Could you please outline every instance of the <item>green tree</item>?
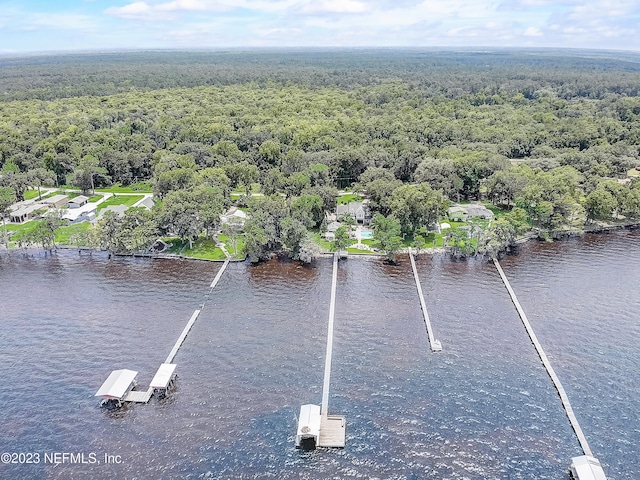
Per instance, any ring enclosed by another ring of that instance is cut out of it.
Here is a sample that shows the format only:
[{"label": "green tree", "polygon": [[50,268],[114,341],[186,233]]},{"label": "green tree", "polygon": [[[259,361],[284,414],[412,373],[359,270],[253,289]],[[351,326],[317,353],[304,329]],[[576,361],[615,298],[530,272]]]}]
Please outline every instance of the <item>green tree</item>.
[{"label": "green tree", "polygon": [[69,183],[82,189],[83,193],[88,193],[90,190],[92,194],[95,193],[95,174],[102,174],[106,175],[107,171],[105,168],[99,166],[98,159],[91,155],[85,155],[82,159],[74,171],[73,175],[71,175]]},{"label": "green tree", "polygon": [[204,223],[200,216],[200,207],[193,192],[184,190],[170,191],[158,206],[154,209],[157,223],[161,231],[167,234],[173,234],[179,237],[183,242],[188,240],[190,249],[193,248],[193,242],[200,234],[204,229]]},{"label": "green tree", "polygon": [[611,218],[614,210],[617,208],[617,202],[614,196],[608,191],[603,188],[599,188],[588,194],[585,200],[585,207],[587,214],[589,220],[599,219],[606,220]]},{"label": "green tree", "polygon": [[286,193],[288,197],[292,197],[301,195],[304,190],[310,188],[311,182],[308,176],[301,172],[297,172],[292,174],[286,179],[284,187]]},{"label": "green tree", "polygon": [[9,207],[16,201],[16,197],[15,192],[11,187],[0,187],[0,216],[2,216],[4,234],[5,246],[8,250],[8,235],[6,227],[6,218],[9,214]]},{"label": "green tree", "polygon": [[29,184],[29,179],[27,174],[19,170],[19,168],[12,159],[8,159],[5,163],[0,171],[0,186],[10,187],[14,190],[16,199],[19,201],[25,201],[24,194]]},{"label": "green tree", "polygon": [[351,243],[348,227],[343,225],[336,230],[334,234],[335,238],[333,242],[334,250],[339,252],[345,250]]},{"label": "green tree", "polygon": [[302,223],[307,228],[313,228],[319,226],[324,217],[323,202],[321,198],[317,195],[304,195],[304,194],[299,197],[295,197],[291,199],[290,204],[291,215]]},{"label": "green tree", "polygon": [[304,263],[310,263],[317,258],[320,254],[320,247],[316,244],[308,233],[301,241],[298,251],[296,259]]},{"label": "green tree", "polygon": [[198,206],[198,211],[197,216],[202,223],[208,237],[211,235],[212,231],[220,222],[220,217],[228,205],[228,202],[220,188],[202,185],[194,189],[191,193],[193,200]]},{"label": "green tree", "polygon": [[52,250],[57,250],[57,246],[55,242],[55,234],[58,229],[66,223],[62,218],[62,212],[58,209],[52,209],[47,211],[43,219],[34,221],[34,227],[27,235],[27,241],[30,243],[40,243],[44,249]]},{"label": "green tree", "polygon": [[238,242],[241,236],[242,232],[244,226],[241,220],[234,217],[227,222],[223,224],[221,229],[221,233],[227,237],[229,243],[233,249],[232,257],[236,257],[238,252],[237,248]]},{"label": "green tree", "polygon": [[456,173],[456,168],[453,160],[446,158],[439,159],[427,157],[420,162],[414,174],[414,181],[421,183],[428,183],[432,189],[441,191],[445,197],[452,198],[461,190],[463,183]]},{"label": "green tree", "polygon": [[265,172],[262,178],[262,192],[266,195],[272,195],[279,192],[283,189],[286,179],[284,175],[279,168],[272,168]]},{"label": "green tree", "polygon": [[393,191],[390,202],[392,214],[400,223],[403,233],[412,234],[417,229],[423,227],[429,227],[437,222],[447,209],[448,204],[440,192],[432,190],[426,182],[417,186],[413,185],[404,185],[399,187]]},{"label": "green tree", "polygon": [[387,217],[377,213],[374,217],[371,225],[374,231],[374,238],[379,244],[381,248],[385,253],[389,261],[395,262],[397,253],[402,247],[401,229],[400,222],[391,216]]},{"label": "green tree", "polygon": [[119,225],[117,231],[117,246],[123,251],[129,253],[145,252],[155,242],[158,237],[159,232],[158,227],[152,212],[142,208],[135,208],[127,210],[119,221]]},{"label": "green tree", "polygon": [[246,160],[244,161],[225,166],[225,171],[231,182],[232,187],[236,187],[240,185],[244,187],[247,194],[249,195],[252,183],[256,182],[259,177],[259,170],[255,165],[249,164]]},{"label": "green tree", "polygon": [[41,187],[45,185],[54,185],[56,179],[55,177],[55,173],[49,170],[42,168],[31,169],[27,174],[27,178],[29,182],[37,187],[38,191],[38,199],[41,200]]},{"label": "green tree", "polygon": [[474,252],[476,248],[474,245],[473,240],[466,229],[458,228],[448,229],[445,238],[445,244],[451,255],[458,257],[464,257]]},{"label": "green tree", "polygon": [[281,146],[279,142],[272,140],[267,140],[260,145],[259,150],[259,155],[262,162],[268,163],[272,165],[276,165],[280,159],[281,153]]}]

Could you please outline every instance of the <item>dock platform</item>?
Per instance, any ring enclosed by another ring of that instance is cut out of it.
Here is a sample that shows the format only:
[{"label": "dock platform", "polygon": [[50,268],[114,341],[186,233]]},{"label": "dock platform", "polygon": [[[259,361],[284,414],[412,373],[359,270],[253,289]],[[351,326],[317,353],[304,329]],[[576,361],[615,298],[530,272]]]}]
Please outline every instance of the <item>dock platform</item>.
[{"label": "dock platform", "polygon": [[328,415],[330,416],[323,416],[321,420],[318,447],[339,448],[345,448],[346,430],[346,418],[343,416]]},{"label": "dock platform", "polygon": [[153,393],[154,389],[150,387],[146,390],[134,390],[130,391],[126,397],[124,398],[124,402],[143,403],[148,403]]}]

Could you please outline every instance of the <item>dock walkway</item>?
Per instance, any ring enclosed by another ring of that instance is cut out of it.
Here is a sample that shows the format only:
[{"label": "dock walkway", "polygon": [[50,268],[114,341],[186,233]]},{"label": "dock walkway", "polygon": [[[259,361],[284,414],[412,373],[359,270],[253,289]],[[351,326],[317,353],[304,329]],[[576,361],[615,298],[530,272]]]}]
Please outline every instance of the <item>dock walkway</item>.
[{"label": "dock walkway", "polygon": [[427,331],[431,349],[434,352],[442,351],[442,346],[440,341],[435,339],[431,325],[419,277],[417,271],[415,260],[411,248],[409,248],[409,254],[417,290],[424,319],[425,324]]},{"label": "dock walkway", "polygon": [[327,342],[321,411],[321,419],[320,432],[318,440],[318,447],[342,448],[345,446],[346,428],[346,419],[342,416],[328,415],[328,408],[330,385],[330,377],[332,358],[335,305],[337,282],[337,271],[338,267],[339,253],[335,252],[333,259],[332,284],[331,289]]},{"label": "dock walkway", "polygon": [[332,359],[333,338],[334,324],[335,302],[336,295],[337,279],[338,253],[334,253],[333,262],[332,284],[331,289],[327,342],[323,388],[321,411],[321,415],[323,419],[326,419],[328,412],[328,407],[330,383],[330,378]]},{"label": "dock walkway", "polygon": [[[193,326],[206,302],[202,302],[200,309],[196,309],[179,337],[164,363],[167,364],[171,364],[179,349]],[[216,276],[210,285],[209,291],[206,296],[207,299],[219,281],[227,267],[230,261],[228,257],[218,272]]]},{"label": "dock walkway", "polygon": [[500,275],[507,290],[508,291],[529,336],[560,397],[567,416],[585,455],[593,457],[592,453],[585,436],[579,424],[565,391],[550,362],[536,336],[528,320],[526,315],[519,302],[508,280],[497,259],[495,257],[493,260],[497,270]]},{"label": "dock walkway", "polygon": [[143,403],[147,403],[150,399],[153,393],[154,389],[150,387],[146,390],[131,390],[128,394],[124,399],[125,402]]}]

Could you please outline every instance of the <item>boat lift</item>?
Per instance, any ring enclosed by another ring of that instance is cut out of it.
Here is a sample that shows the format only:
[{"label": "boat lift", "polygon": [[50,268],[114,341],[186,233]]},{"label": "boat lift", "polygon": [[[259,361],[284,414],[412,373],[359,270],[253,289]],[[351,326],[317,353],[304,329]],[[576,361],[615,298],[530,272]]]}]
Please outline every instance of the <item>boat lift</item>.
[{"label": "boat lift", "polygon": [[162,363],[152,380],[149,387],[155,390],[153,391],[161,396],[165,396],[175,386],[175,382],[177,375],[175,372],[177,365],[168,363]]},{"label": "boat lift", "polygon": [[100,405],[105,405],[112,402],[117,406],[120,407],[128,395],[137,385],[137,378],[138,372],[132,370],[123,369],[113,371],[105,381],[94,396],[102,398]]}]

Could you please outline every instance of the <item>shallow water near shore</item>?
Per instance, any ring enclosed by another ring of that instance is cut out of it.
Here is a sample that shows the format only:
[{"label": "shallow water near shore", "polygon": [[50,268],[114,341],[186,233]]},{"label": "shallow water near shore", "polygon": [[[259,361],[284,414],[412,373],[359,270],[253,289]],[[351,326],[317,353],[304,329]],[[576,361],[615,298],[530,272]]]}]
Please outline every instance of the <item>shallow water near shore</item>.
[{"label": "shallow water near shore", "polygon": [[[339,263],[330,411],[347,417],[347,444],[344,450],[297,451],[293,446],[299,405],[321,401],[332,260],[323,257],[312,268],[277,260],[258,265],[231,263],[210,297],[205,296],[221,264],[194,261],[117,258],[63,251],[49,256],[37,251],[0,256],[0,291],[2,295],[0,357],[6,372],[0,387],[3,409],[1,452],[40,453],[40,464],[0,464],[0,478],[386,478],[401,479],[568,478],[570,457],[582,454],[556,393],[492,264],[481,260],[455,261],[444,255],[423,256],[416,261],[435,335],[443,344],[443,352],[431,354],[408,257],[400,257],[399,265],[387,265],[379,258],[354,258]],[[640,478],[640,426],[640,329],[637,287],[640,276],[640,232],[621,231],[552,243],[532,242],[519,247],[518,254],[502,259],[502,266],[567,392],[594,454],[600,458],[610,479]],[[139,371],[139,383],[146,386],[193,313],[206,300],[203,311],[174,360],[178,365],[177,390],[168,397],[113,410],[100,409],[94,394],[112,369],[127,368]],[[85,463],[44,463],[45,452],[85,453]]]}]

